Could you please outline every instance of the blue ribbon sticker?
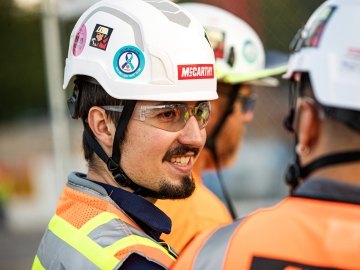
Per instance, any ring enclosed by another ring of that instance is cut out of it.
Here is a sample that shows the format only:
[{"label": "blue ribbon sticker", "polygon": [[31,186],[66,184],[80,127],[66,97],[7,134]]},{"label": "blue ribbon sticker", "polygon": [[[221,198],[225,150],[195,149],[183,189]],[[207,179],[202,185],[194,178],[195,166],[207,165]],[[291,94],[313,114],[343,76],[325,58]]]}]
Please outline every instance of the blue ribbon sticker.
[{"label": "blue ribbon sticker", "polygon": [[127,79],[131,79],[135,78],[141,74],[144,68],[145,62],[144,54],[141,50],[136,47],[129,45],[130,46],[125,46],[119,49],[115,55],[113,62],[113,66],[116,73],[122,78]]}]

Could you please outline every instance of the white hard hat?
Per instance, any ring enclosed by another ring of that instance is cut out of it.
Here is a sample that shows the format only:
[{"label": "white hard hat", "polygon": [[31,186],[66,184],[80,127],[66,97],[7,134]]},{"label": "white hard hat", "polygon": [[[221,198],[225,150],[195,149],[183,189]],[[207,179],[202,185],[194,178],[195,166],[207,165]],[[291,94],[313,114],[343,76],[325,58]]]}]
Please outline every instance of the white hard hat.
[{"label": "white hard hat", "polygon": [[330,0],[322,4],[311,16],[303,29],[298,34],[295,38],[293,44],[294,53],[290,57],[288,70],[284,77],[289,79],[293,77],[296,72],[308,72],[309,74],[314,94],[319,103],[326,106],[348,109],[360,110],[360,36],[357,32],[360,25],[360,0]]},{"label": "white hard hat", "polygon": [[[71,34],[68,55],[66,61],[64,76],[64,89],[79,75],[84,75],[94,78],[105,90],[111,96],[118,99],[181,101],[211,100],[217,98],[214,65],[215,61],[212,49],[206,37],[202,25],[191,15],[183,12],[178,6],[170,1],[124,0],[104,0],[93,5],[79,18]],[[107,39],[97,43],[94,37],[99,27],[106,28],[108,32]]]},{"label": "white hard hat", "polygon": [[270,62],[271,68],[266,61],[265,52],[261,41],[258,35],[247,23],[231,13],[218,7],[200,3],[183,3],[179,5],[187,10],[197,18],[198,18],[205,28],[209,39],[212,44],[215,53],[216,61],[216,74],[218,79],[228,83],[254,82],[252,84],[259,84],[271,86],[277,85],[277,80],[268,76],[283,74],[286,70],[287,60],[287,56],[282,55],[281,62],[274,64]]}]

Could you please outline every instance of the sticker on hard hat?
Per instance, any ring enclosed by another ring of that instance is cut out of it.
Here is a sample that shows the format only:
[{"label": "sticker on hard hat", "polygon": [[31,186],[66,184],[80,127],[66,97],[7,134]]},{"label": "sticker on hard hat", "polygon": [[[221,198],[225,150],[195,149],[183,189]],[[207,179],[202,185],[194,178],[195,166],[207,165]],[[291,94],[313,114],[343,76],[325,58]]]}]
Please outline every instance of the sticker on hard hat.
[{"label": "sticker on hard hat", "polygon": [[298,51],[304,47],[318,47],[320,43],[323,33],[327,24],[337,8],[333,6],[328,6],[321,11],[312,21],[310,26],[306,26],[306,29],[302,29],[296,34],[291,43],[290,49],[294,52]]},{"label": "sticker on hard hat", "polygon": [[251,40],[246,40],[243,47],[243,55],[247,62],[252,63],[256,60],[257,56],[257,49],[255,45]]},{"label": "sticker on hard hat", "polygon": [[207,36],[212,47],[214,51],[215,58],[218,59],[223,59],[224,57],[225,37],[225,32],[219,29],[214,28],[210,27],[205,27]]},{"label": "sticker on hard hat", "polygon": [[141,74],[144,68],[145,63],[145,59],[142,51],[136,47],[130,45],[120,48],[117,52],[113,60],[113,65],[116,72],[119,76],[125,79],[132,79],[136,77]]},{"label": "sticker on hard hat", "polygon": [[203,79],[209,79],[214,78],[214,68],[213,64],[191,64],[189,65],[178,65],[178,80]]},{"label": "sticker on hard hat", "polygon": [[74,56],[77,56],[81,54],[85,46],[87,35],[86,27],[84,24],[80,26],[80,27],[76,34],[73,45],[72,50]]},{"label": "sticker on hard hat", "polygon": [[99,49],[106,50],[108,44],[113,30],[112,28],[103,25],[97,24],[96,24],[95,28],[94,28],[90,42],[90,46],[94,47]]}]

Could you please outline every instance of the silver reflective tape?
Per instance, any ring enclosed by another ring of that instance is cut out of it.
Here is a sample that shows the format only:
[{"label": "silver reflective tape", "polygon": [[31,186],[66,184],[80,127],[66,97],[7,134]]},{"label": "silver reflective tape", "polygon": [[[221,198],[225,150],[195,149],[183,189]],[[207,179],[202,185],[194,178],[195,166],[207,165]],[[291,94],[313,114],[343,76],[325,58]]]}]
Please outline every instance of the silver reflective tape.
[{"label": "silver reflective tape", "polygon": [[195,260],[194,266],[193,270],[204,270],[202,269],[211,270],[217,270],[222,269],[223,261],[226,255],[226,251],[228,247],[230,239],[241,221],[241,219],[231,224],[223,227],[219,229],[207,240],[198,254]]}]

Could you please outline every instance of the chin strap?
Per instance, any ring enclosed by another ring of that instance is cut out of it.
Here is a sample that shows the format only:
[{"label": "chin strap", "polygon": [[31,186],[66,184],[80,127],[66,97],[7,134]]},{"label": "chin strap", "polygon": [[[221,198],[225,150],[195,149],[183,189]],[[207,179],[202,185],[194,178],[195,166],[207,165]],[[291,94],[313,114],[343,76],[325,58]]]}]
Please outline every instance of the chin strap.
[{"label": "chin strap", "polygon": [[217,177],[218,177],[222,193],[224,197],[227,207],[232,218],[235,219],[237,218],[237,214],[234,206],[233,205],[232,201],[225,185],[221,172],[221,168],[218,156],[215,151],[217,151],[214,149],[212,150],[210,150],[212,154],[216,165],[216,169]]},{"label": "chin strap", "polygon": [[229,194],[226,188],[223,178],[221,174],[221,167],[218,155],[216,149],[216,140],[221,130],[225,123],[227,118],[233,111],[233,107],[237,97],[238,93],[239,85],[233,85],[229,98],[228,103],[226,107],[228,109],[224,113],[221,118],[218,122],[212,134],[208,136],[206,142],[205,147],[209,149],[213,157],[216,167],[216,171],[217,175],[220,185],[221,191],[223,195],[228,209],[233,219],[235,219],[237,216],[236,212]]},{"label": "chin strap", "polygon": [[133,112],[136,104],[136,100],[125,100],[124,103],[124,108],[117,125],[115,134],[114,139],[112,153],[112,157],[108,157],[107,155],[98,142],[94,137],[93,132],[85,130],[85,139],[89,145],[99,157],[106,164],[108,169],[112,174],[115,180],[119,185],[123,187],[127,187],[134,191],[134,195],[135,194],[145,197],[152,197],[157,198],[162,197],[156,192],[141,186],[137,184],[131,180],[120,166],[121,155],[119,143],[120,139],[123,135],[129,122]]},{"label": "chin strap", "polygon": [[318,158],[307,165],[302,168],[299,161],[299,157],[296,153],[296,158],[295,163],[290,165],[287,170],[285,177],[286,183],[292,187],[291,194],[299,183],[300,179],[304,179],[314,171],[319,169],[325,167],[337,164],[347,163],[360,160],[360,151],[350,151],[346,152],[342,152],[328,155]]}]

